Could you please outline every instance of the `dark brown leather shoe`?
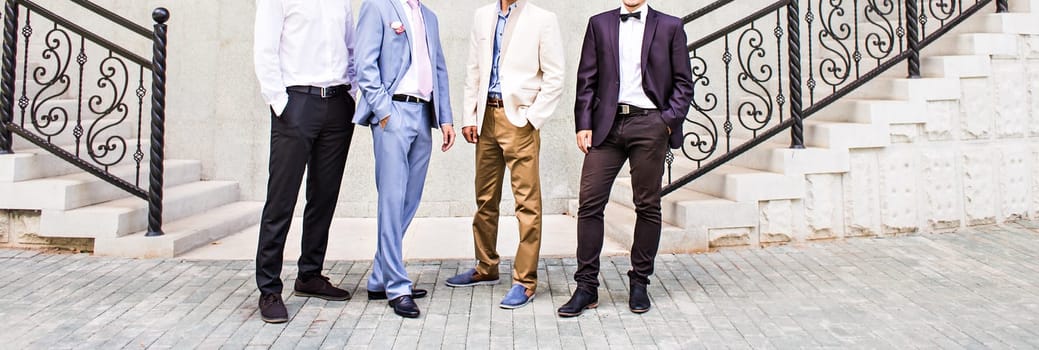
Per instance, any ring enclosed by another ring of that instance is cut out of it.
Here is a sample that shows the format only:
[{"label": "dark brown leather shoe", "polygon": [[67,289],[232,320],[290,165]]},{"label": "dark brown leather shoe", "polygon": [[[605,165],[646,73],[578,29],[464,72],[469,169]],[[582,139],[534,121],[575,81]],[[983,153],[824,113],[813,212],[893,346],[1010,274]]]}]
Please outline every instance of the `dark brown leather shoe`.
[{"label": "dark brown leather shoe", "polygon": [[288,321],[287,310],[280,294],[271,293],[269,294],[262,294],[259,300],[259,308],[262,320],[268,323],[283,323]]},{"label": "dark brown leather shoe", "polygon": [[[371,291],[367,291],[368,296],[368,300],[385,300],[389,298],[385,291]],[[426,297],[429,291],[422,289],[412,289],[412,293],[411,295],[413,299],[418,299]]]},{"label": "dark brown leather shoe", "polygon": [[597,300],[598,298],[597,292],[590,291],[580,288],[578,288],[568,302],[558,309],[557,314],[562,317],[575,317],[582,314],[584,310],[597,308],[598,304]]},{"label": "dark brown leather shoe", "polygon": [[641,314],[649,311],[651,307],[651,302],[648,294],[647,285],[637,281],[632,281],[630,284],[629,307],[632,312],[637,314]]},{"label": "dark brown leather shoe", "polygon": [[389,304],[397,315],[407,318],[417,318],[420,314],[420,310],[410,295],[405,295],[389,301]]},{"label": "dark brown leather shoe", "polygon": [[294,289],[296,295],[306,297],[314,297],[332,301],[343,301],[351,299],[351,294],[347,291],[336,287],[331,284],[328,277],[323,276],[305,277],[300,276],[296,279]]}]

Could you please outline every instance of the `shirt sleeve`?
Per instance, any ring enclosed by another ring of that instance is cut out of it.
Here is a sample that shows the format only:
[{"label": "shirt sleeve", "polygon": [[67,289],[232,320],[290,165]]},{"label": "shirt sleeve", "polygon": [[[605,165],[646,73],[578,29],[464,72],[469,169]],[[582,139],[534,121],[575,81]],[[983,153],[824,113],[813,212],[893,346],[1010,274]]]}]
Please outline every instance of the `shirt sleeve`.
[{"label": "shirt sleeve", "polygon": [[256,4],[257,8],[256,13],[254,45],[254,64],[262,95],[266,103],[270,105],[275,114],[279,116],[284,112],[289,99],[283,79],[281,70],[280,53],[281,36],[284,22],[284,13],[281,0],[257,0]]},{"label": "shirt sleeve", "polygon": [[351,87],[350,94],[354,96],[358,90],[357,81],[356,61],[355,57],[356,37],[356,30],[352,7],[352,3],[347,0],[346,9],[346,21],[345,40],[347,47],[348,55],[347,78]]}]

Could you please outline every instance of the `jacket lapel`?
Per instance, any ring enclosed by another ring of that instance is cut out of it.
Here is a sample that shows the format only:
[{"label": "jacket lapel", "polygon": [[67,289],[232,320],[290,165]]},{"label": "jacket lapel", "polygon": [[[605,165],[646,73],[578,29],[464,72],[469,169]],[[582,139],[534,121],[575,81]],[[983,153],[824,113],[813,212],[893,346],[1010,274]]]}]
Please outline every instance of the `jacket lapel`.
[{"label": "jacket lapel", "polygon": [[[515,9],[509,14],[509,18],[506,23],[506,27],[504,31],[504,36],[501,49],[501,56],[504,57],[507,52],[517,24],[522,18],[521,14],[525,8],[526,2],[525,0],[519,0]],[[500,12],[500,0],[497,5]],[[497,11],[495,11],[495,15],[497,18]]]},{"label": "jacket lapel", "polygon": [[620,24],[620,9],[611,12],[611,14],[606,17],[608,22],[605,27],[605,41],[610,55],[609,59],[612,60],[612,67],[614,68],[616,76],[620,76],[619,28]]},{"label": "jacket lapel", "polygon": [[657,12],[647,6],[647,11],[644,35],[642,46],[641,61],[643,75],[645,76],[646,66],[657,28]]}]

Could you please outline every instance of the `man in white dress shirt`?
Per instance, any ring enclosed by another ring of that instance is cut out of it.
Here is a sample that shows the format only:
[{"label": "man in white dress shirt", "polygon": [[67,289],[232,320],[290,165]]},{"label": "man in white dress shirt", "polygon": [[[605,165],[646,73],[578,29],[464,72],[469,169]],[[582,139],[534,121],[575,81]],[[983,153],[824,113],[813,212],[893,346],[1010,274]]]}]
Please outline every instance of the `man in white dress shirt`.
[{"label": "man in white dress shirt", "polygon": [[294,290],[297,296],[317,297],[328,300],[349,300],[350,293],[334,286],[322,273],[329,228],[335,209],[354,126],[352,120],[356,106],[350,92],[355,81],[354,54],[354,30],[350,0],[257,0],[255,31],[255,67],[264,99],[271,107],[271,144],[267,201],[262,215],[256,261],[256,281],[261,294],[259,304],[262,320],[271,323],[287,322],[288,316],[281,296],[283,285],[280,278],[285,244],[303,177],[307,170],[307,204],[304,212],[302,244]]}]

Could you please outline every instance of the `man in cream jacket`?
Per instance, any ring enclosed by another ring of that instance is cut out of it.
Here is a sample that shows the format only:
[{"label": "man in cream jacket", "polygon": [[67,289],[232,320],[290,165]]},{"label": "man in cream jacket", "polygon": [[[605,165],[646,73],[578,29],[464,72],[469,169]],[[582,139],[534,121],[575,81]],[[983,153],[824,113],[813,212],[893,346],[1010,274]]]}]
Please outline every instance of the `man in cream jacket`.
[{"label": "man in cream jacket", "polygon": [[560,30],[556,15],[524,0],[500,0],[477,10],[474,17],[462,115],[464,123],[462,133],[466,141],[476,145],[476,177],[475,181],[477,209],[474,219],[473,228],[477,266],[447,280],[448,286],[461,287],[499,283],[499,257],[496,250],[500,202],[506,166],[510,171],[520,238],[512,273],[513,286],[500,303],[502,308],[512,309],[524,306],[533,300],[537,286],[537,274],[542,226],[542,203],[539,170],[540,137],[539,130],[554,113],[561,97],[565,72],[565,64]]}]

